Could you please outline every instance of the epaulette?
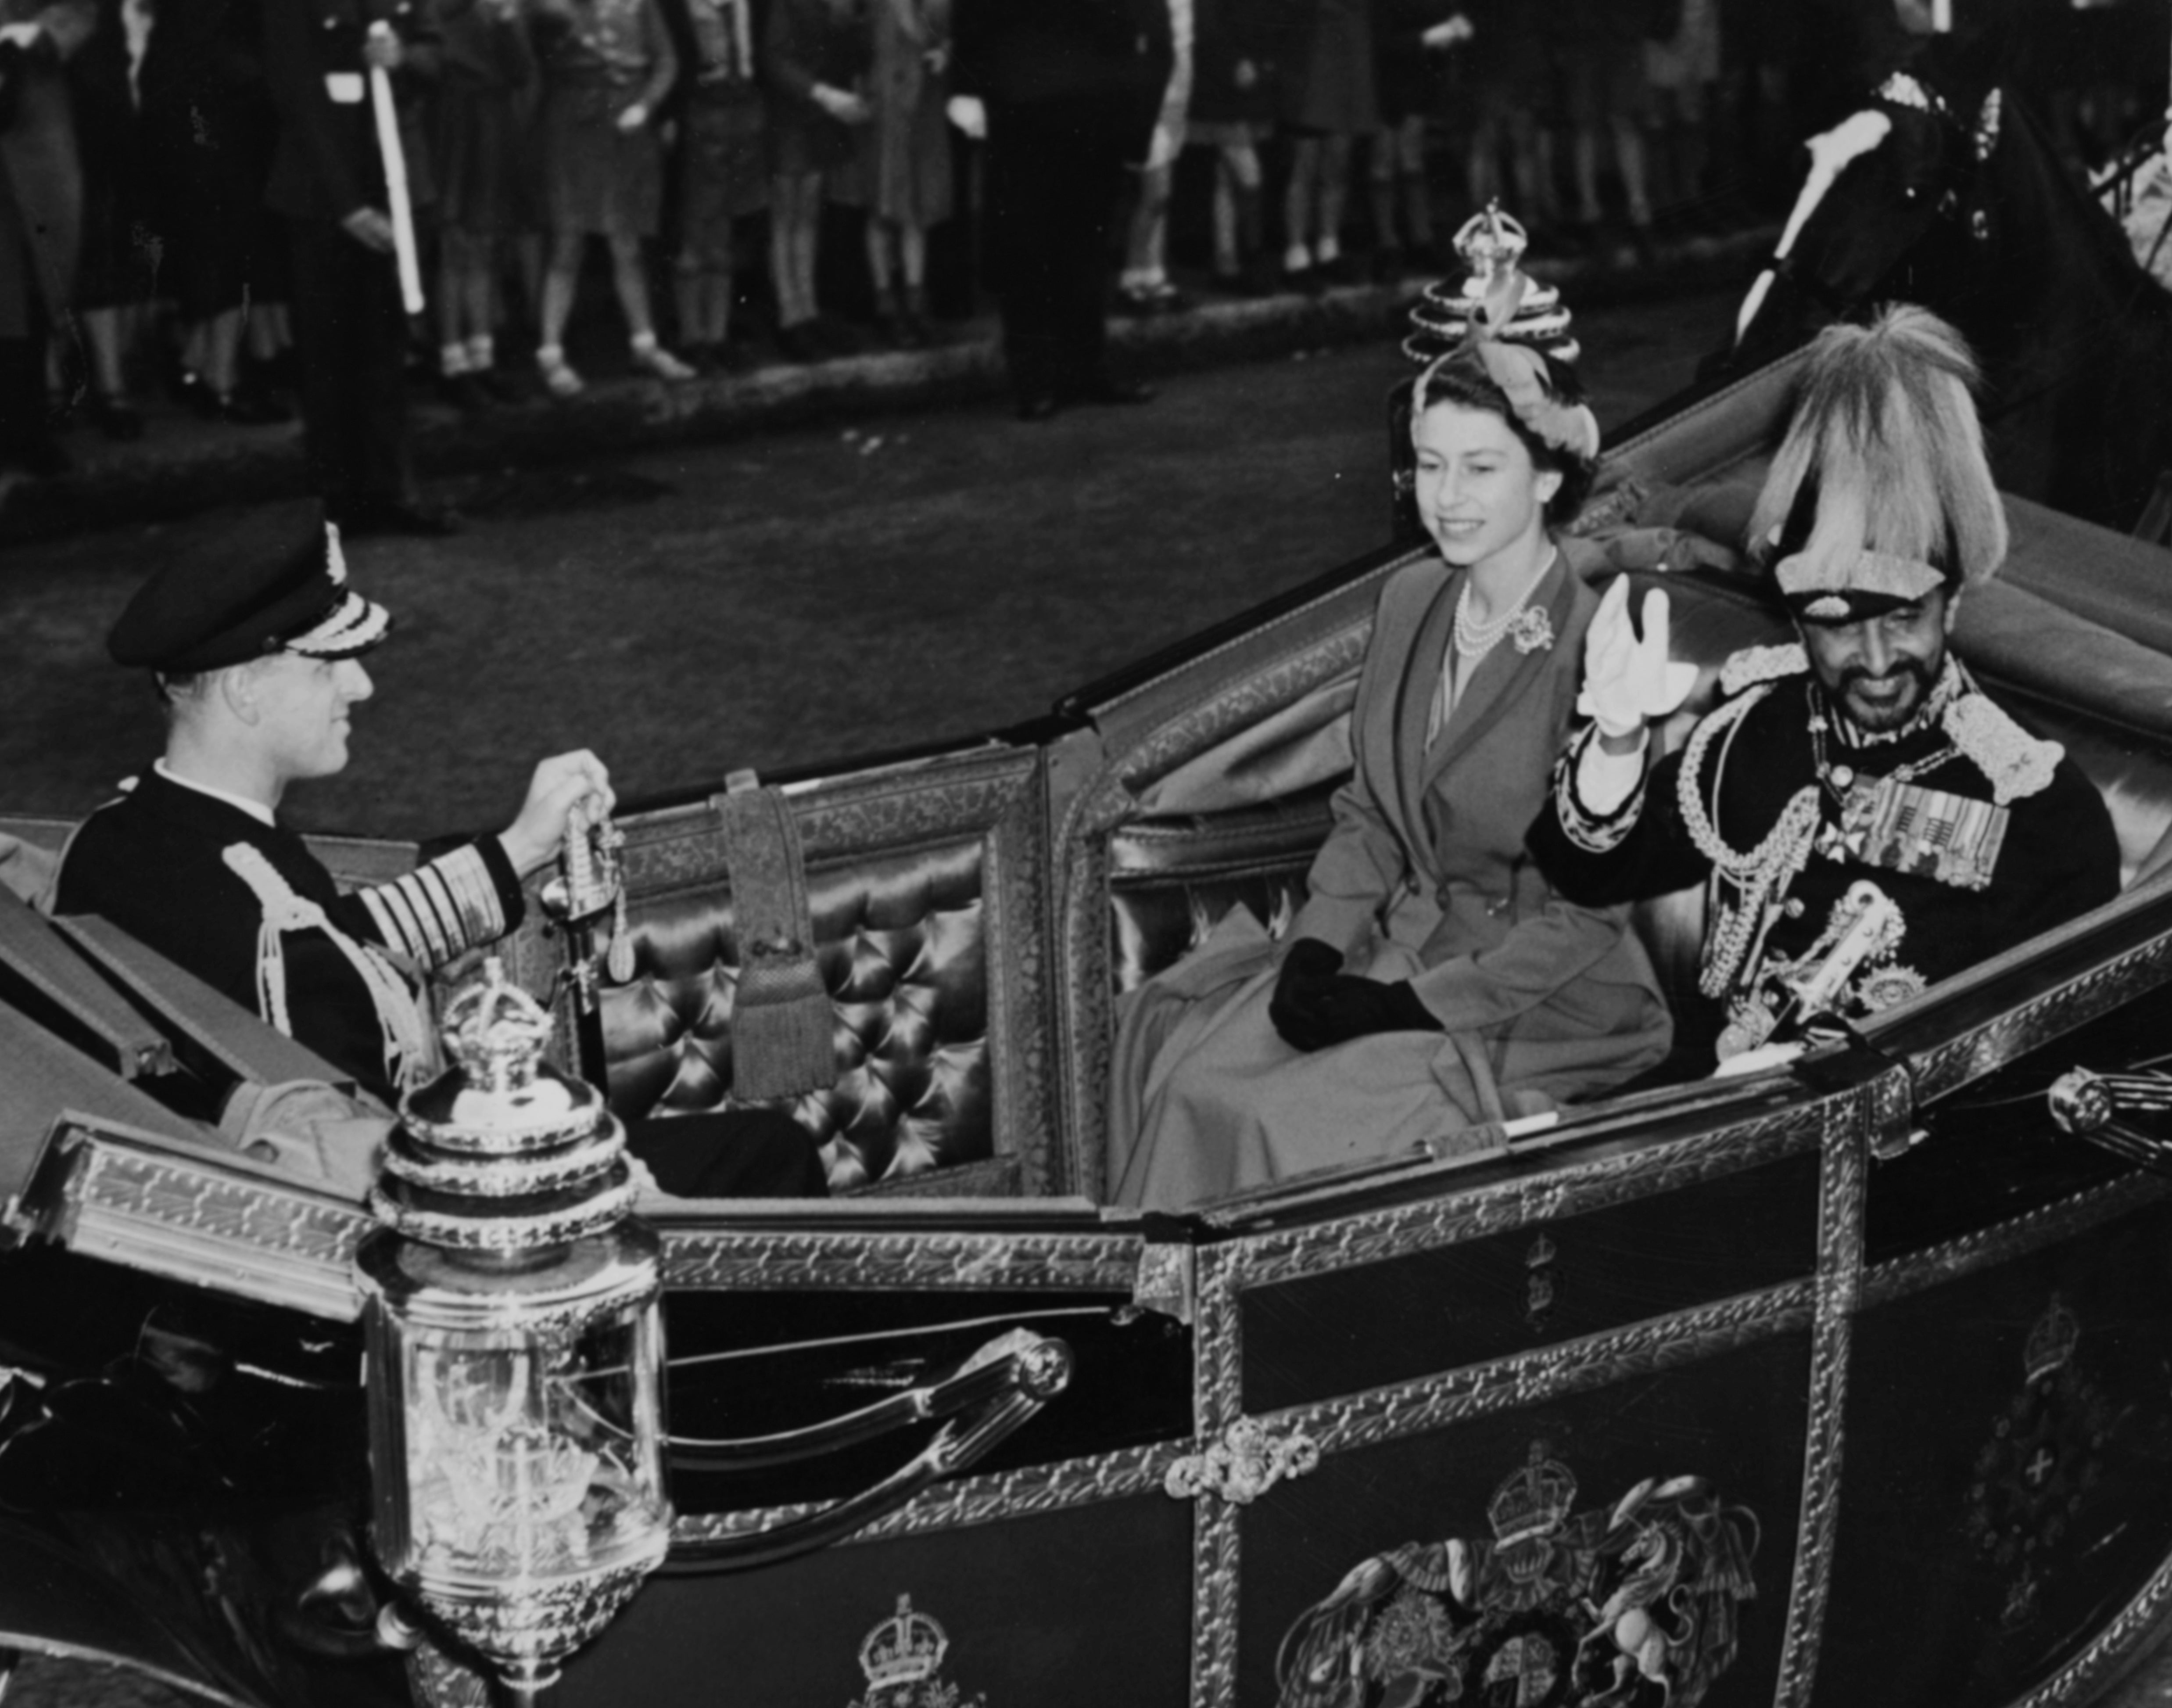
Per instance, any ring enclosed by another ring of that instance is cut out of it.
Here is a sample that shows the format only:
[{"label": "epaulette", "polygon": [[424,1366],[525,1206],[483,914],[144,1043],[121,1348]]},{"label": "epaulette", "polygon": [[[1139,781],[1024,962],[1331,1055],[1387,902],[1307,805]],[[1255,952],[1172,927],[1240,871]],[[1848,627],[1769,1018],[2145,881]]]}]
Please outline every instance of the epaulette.
[{"label": "epaulette", "polygon": [[2015,800],[2030,797],[2047,788],[2065,752],[2062,744],[2032,736],[1998,704],[1978,691],[1960,694],[1948,707],[1941,720],[1947,733],[1962,753],[1978,768],[1992,786],[1994,804],[2003,806]]},{"label": "epaulette", "polygon": [[1806,654],[1799,642],[1777,646],[1753,646],[1738,650],[1727,660],[1720,672],[1719,685],[1723,696],[1732,696],[1753,685],[1805,672],[1809,668]]}]

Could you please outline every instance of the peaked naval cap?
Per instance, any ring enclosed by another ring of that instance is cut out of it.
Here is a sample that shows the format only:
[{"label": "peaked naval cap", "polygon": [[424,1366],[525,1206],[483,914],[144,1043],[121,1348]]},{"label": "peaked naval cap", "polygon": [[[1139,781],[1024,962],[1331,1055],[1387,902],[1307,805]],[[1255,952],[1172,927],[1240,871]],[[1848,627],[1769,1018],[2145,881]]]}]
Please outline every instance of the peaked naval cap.
[{"label": "peaked naval cap", "polygon": [[258,522],[199,544],[162,567],[133,596],[108,635],[108,652],[116,663],[177,676],[220,669],[282,650],[327,660],[354,656],[381,643],[391,627],[387,610],[350,588],[336,526],[314,524],[297,534],[290,515]]}]

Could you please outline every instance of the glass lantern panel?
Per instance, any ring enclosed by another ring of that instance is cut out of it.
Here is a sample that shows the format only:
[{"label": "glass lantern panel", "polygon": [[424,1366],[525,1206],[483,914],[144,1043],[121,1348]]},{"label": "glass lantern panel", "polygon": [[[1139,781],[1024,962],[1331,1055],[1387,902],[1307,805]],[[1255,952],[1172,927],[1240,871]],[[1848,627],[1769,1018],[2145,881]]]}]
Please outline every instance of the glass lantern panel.
[{"label": "glass lantern panel", "polygon": [[656,1355],[656,1309],[651,1301],[593,1320],[569,1336],[539,1335],[525,1345],[507,1346],[441,1332],[418,1333],[404,1348],[411,1565],[433,1576],[503,1581],[584,1575],[653,1554],[669,1516],[663,1499],[658,1393],[649,1366]]}]

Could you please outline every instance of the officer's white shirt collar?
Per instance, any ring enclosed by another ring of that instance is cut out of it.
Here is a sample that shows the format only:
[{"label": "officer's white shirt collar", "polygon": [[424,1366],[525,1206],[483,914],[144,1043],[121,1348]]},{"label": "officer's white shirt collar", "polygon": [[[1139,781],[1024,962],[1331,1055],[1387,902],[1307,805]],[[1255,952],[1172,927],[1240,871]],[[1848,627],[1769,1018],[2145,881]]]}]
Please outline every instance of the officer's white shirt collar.
[{"label": "officer's white shirt collar", "polygon": [[228,804],[246,813],[267,827],[276,827],[276,820],[272,810],[261,803],[217,787],[188,779],[175,773],[162,757],[154,762],[153,768],[160,777],[169,782]]}]

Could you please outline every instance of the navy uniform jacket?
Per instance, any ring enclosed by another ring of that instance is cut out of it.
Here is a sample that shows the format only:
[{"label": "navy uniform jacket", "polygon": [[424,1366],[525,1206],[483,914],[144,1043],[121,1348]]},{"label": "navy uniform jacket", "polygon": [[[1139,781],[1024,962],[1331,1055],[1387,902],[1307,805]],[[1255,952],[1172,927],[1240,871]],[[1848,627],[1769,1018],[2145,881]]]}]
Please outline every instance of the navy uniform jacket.
[{"label": "navy uniform jacket", "polygon": [[954,0],[953,89],[982,98],[992,106],[1031,109],[1108,136],[1129,160],[1144,158],[1174,62],[1169,14],[1164,0]]},{"label": "navy uniform jacket", "polygon": [[[92,814],[67,847],[56,885],[56,913],[98,914],[270,1021],[264,989],[264,905],[228,857],[236,846],[255,851],[298,897],[322,908],[330,924],[363,946],[394,951],[411,963],[433,967],[516,926],[524,906],[516,876],[495,836],[463,846],[392,883],[342,896],[329,872],[293,831],[267,826],[242,810],[147,770],[130,793]],[[781,1110],[753,1108],[629,1123],[627,1143],[668,1193],[696,1198],[827,1195],[823,1163],[808,1134]],[[281,975],[287,1032],[385,1102],[395,1102],[379,1003],[351,959],[321,930],[282,932]]]},{"label": "navy uniform jacket", "polygon": [[[280,132],[265,197],[275,213],[336,223],[365,207],[387,212],[387,195],[368,86],[363,42],[373,22],[387,22],[402,41],[403,63],[393,75],[395,90],[437,74],[439,35],[418,0],[263,0],[265,73],[280,119]],[[418,206],[428,200],[427,160],[419,126],[404,111],[401,126],[411,197]],[[360,89],[359,100],[339,99]]]},{"label": "navy uniform jacket", "polygon": [[[1728,915],[1743,910],[1744,895],[1696,843],[1681,800],[1681,771],[1697,740],[1649,768],[1644,785],[1607,819],[1583,813],[1574,795],[1575,768],[1590,731],[1574,743],[1556,769],[1555,792],[1529,832],[1529,848],[1561,892],[1590,906],[1651,897],[1707,881],[1706,994],[1725,1005],[1724,1020],[1739,1021],[1745,1005],[1784,1005],[1777,978],[1824,957],[1838,905],[1857,881],[1873,882],[1900,910],[1902,937],[1851,979],[1839,1011],[1852,1017],[1876,1011],[2112,898],[2120,888],[2120,852],[2108,811],[2095,789],[2056,745],[2038,741],[1980,692],[1967,692],[1973,736],[1959,749],[1938,719],[1890,744],[1847,747],[1825,732],[1826,781],[1820,782],[1811,719],[1820,702],[1799,646],[1738,653],[1722,674],[1723,691],[1740,691],[1712,714],[1696,793],[1722,845],[1739,856],[1758,848],[1804,790],[1817,793],[1814,842],[1801,870],[1769,899],[1775,911],[1760,953],[1753,940],[1721,989],[1712,990],[1714,956]],[[1898,811],[1868,826],[1843,812],[1841,782],[1864,791],[1900,770],[1911,770]]]},{"label": "navy uniform jacket", "polygon": [[[332,925],[358,943],[391,951],[411,964],[432,967],[513,928],[524,908],[517,877],[496,838],[481,838],[385,886],[342,896],[331,874],[293,831],[268,826],[237,807],[147,769],[131,792],[95,811],[67,846],[56,884],[56,913],[97,914],[275,1024],[272,1000],[263,988],[265,906],[227,854],[237,845],[255,849],[298,897],[320,907]],[[388,1103],[395,1100],[379,1003],[352,960],[322,930],[305,929],[280,934],[285,1031]]]}]

